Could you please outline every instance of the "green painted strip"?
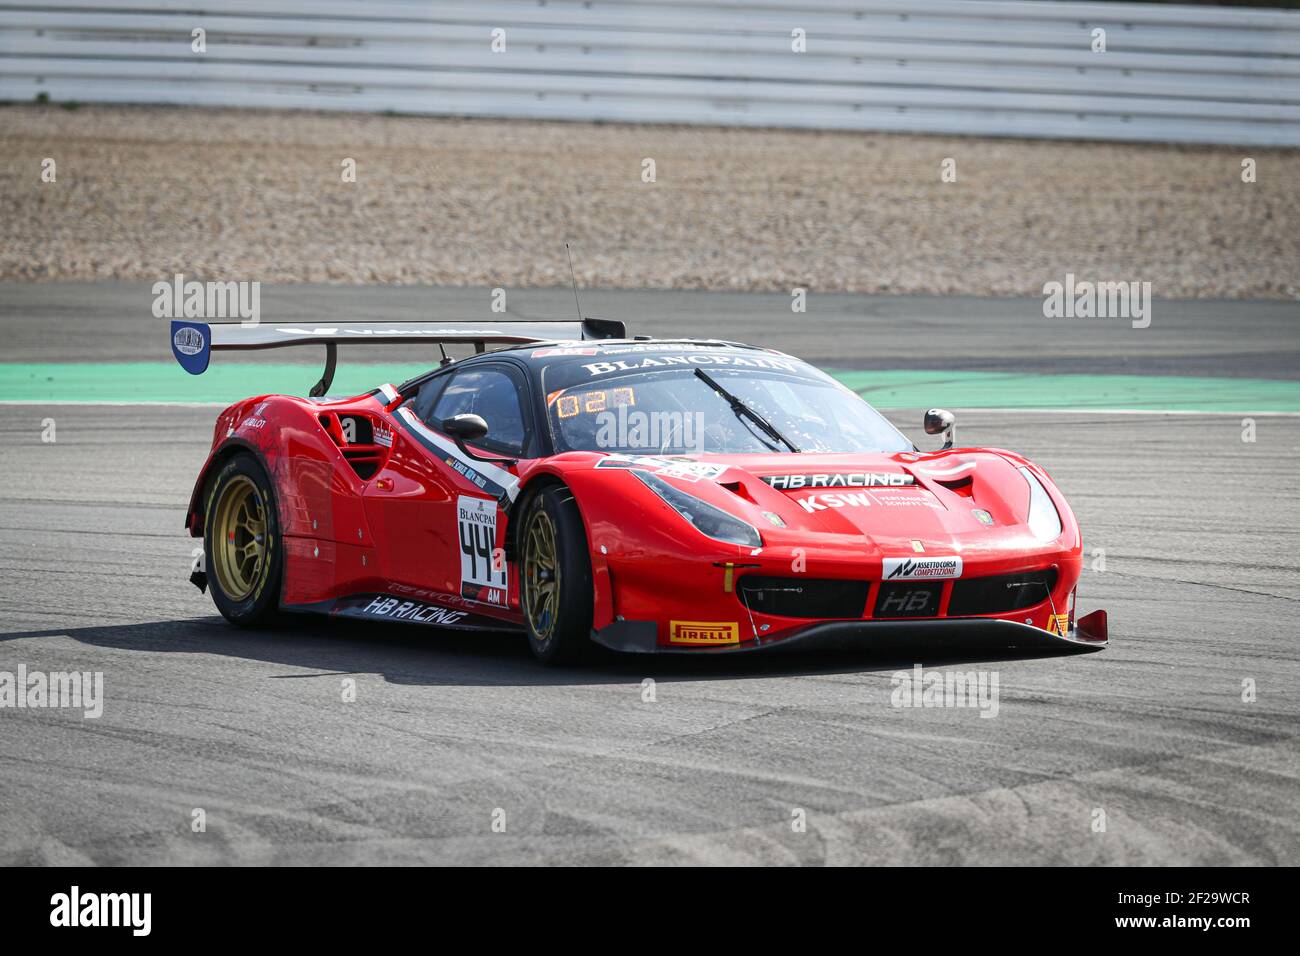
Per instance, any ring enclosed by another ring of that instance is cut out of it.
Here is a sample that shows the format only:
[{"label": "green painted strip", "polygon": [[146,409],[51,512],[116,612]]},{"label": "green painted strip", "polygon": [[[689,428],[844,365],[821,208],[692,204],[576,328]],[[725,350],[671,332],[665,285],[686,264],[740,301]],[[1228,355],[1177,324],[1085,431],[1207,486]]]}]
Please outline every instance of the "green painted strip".
[{"label": "green painted strip", "polygon": [[[1016,408],[1125,409],[1224,412],[1300,412],[1300,381],[1200,377],[1100,375],[1026,375],[1007,373],[928,371],[924,370],[832,371],[832,375],[880,408]],[[68,401],[150,403],[173,402],[228,402],[266,393],[305,394],[320,376],[319,364],[215,364],[202,376],[191,376],[170,362],[103,363],[57,364],[0,363],[0,401]],[[352,364],[340,366],[330,393],[336,396],[358,394],[386,382],[398,383],[429,369],[429,365]]]},{"label": "green painted strip", "polygon": [[[164,402],[218,402],[224,404],[262,394],[305,395],[320,377],[322,364],[213,363],[203,375],[192,376],[170,361],[98,364],[0,364],[0,401],[79,401],[159,403]],[[399,383],[430,369],[428,363],[416,365],[339,365],[330,393],[335,396],[357,395],[387,382]]]},{"label": "green painted strip", "polygon": [[876,371],[829,371],[833,376],[879,408],[1044,408],[1113,410],[1118,409],[1221,412],[1300,412],[1300,382],[1284,380],[1170,376],[1107,375],[1060,375],[902,370]]}]

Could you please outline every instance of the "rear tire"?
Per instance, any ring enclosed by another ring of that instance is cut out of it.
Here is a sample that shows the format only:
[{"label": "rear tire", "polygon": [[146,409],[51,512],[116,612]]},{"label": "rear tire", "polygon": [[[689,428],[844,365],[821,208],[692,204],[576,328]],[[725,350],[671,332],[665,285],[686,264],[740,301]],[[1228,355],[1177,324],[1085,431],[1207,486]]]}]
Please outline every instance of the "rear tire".
[{"label": "rear tire", "polygon": [[228,620],[240,626],[250,626],[267,622],[278,611],[284,558],[273,491],[262,467],[253,455],[241,452],[229,459],[208,484],[204,523],[204,545],[205,567],[212,597],[219,612]]},{"label": "rear tire", "polygon": [[521,600],[530,648],[539,660],[547,664],[575,663],[585,656],[592,646],[590,637],[593,618],[593,589],[590,556],[585,531],[575,498],[567,487],[557,486],[544,489],[533,498],[524,513],[520,546]]}]

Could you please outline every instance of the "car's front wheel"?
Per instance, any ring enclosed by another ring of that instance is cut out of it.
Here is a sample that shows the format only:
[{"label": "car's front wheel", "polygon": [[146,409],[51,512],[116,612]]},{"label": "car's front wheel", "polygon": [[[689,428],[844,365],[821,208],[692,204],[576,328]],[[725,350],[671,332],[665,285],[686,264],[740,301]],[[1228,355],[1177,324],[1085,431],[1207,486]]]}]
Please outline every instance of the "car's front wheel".
[{"label": "car's front wheel", "polygon": [[214,603],[221,614],[233,623],[248,626],[265,621],[277,611],[282,577],[283,557],[273,492],[259,462],[251,454],[239,453],[229,459],[209,483],[204,526],[205,567]]},{"label": "car's front wheel", "polygon": [[591,646],[590,635],[593,617],[593,589],[590,555],[581,516],[572,492],[563,486],[546,488],[536,495],[528,506],[523,519],[521,553],[521,597],[531,651],[546,664],[570,663],[579,660]]}]

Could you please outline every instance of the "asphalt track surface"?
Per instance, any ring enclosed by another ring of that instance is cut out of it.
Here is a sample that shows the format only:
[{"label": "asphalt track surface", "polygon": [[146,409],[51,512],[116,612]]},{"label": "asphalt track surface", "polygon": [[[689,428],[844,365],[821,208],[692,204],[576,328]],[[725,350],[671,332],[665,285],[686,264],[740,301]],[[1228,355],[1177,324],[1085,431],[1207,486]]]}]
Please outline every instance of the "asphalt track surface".
[{"label": "asphalt track surface", "polygon": [[[233,630],[187,580],[193,542],[181,529],[183,507],[211,436],[212,408],[0,405],[0,670],[103,671],[106,703],[98,720],[69,709],[0,709],[0,863],[457,863],[1300,864],[1300,684],[1299,571],[1300,417],[1259,415],[1254,442],[1243,442],[1240,416],[970,411],[959,418],[960,443],[1018,448],[1043,464],[1066,491],[1084,528],[1090,566],[1080,582],[1080,607],[1111,612],[1112,646],[1096,654],[1057,656],[875,652],[690,660],[603,657],[580,671],[537,666],[518,637],[309,620],[262,633]],[[932,332],[924,362],[1015,364],[991,353],[1027,335],[999,318],[1017,302],[877,300],[843,308],[879,308],[879,337],[735,318],[734,336],[865,369],[892,347],[902,367]],[[1110,355],[1082,332],[1079,348],[1131,370],[1296,377],[1294,305],[1181,304],[1181,334]],[[111,288],[0,287],[5,361],[124,360],[156,340],[156,325],[114,312]],[[997,717],[962,708],[894,708],[892,676],[918,663],[940,671],[986,671],[1000,680]],[[107,313],[98,342],[68,331],[31,304],[81,295]],[[628,293],[621,316],[661,334],[687,331],[659,317],[675,299]],[[1077,358],[1054,346],[1023,361],[1064,369]],[[919,410],[890,414],[914,436]],[[44,419],[56,420],[57,441],[41,442]],[[206,833],[192,831],[193,810],[206,812]],[[343,702],[343,681],[355,681],[356,701]]]}]

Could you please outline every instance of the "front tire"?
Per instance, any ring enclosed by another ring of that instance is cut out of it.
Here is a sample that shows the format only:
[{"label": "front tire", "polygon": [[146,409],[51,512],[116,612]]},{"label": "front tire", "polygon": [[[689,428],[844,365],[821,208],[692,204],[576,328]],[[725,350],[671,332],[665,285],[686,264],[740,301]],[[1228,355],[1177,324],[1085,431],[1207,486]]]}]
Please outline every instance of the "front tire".
[{"label": "front tire", "polygon": [[521,600],[531,651],[541,662],[548,664],[572,663],[582,658],[591,646],[590,636],[593,617],[593,590],[590,554],[583,524],[574,496],[568,488],[558,486],[544,489],[532,499],[524,515],[521,549]]},{"label": "front tire", "polygon": [[214,603],[221,614],[235,625],[248,626],[266,622],[278,610],[284,558],[273,491],[261,465],[250,453],[238,453],[226,462],[209,484],[204,525],[205,566]]}]

